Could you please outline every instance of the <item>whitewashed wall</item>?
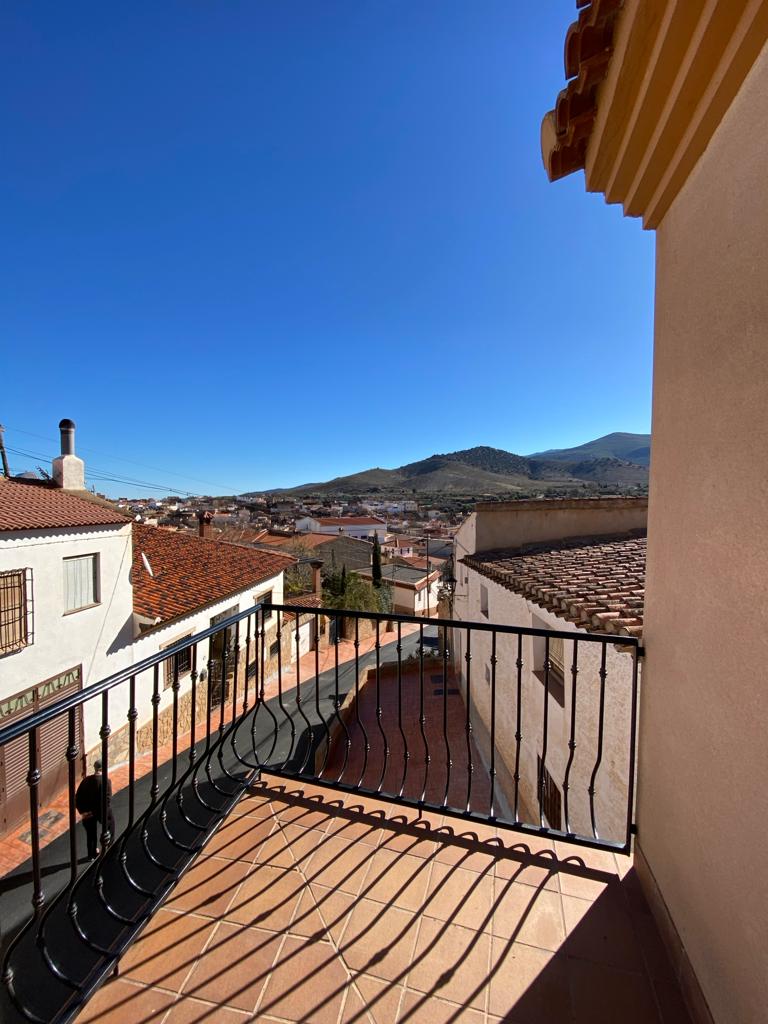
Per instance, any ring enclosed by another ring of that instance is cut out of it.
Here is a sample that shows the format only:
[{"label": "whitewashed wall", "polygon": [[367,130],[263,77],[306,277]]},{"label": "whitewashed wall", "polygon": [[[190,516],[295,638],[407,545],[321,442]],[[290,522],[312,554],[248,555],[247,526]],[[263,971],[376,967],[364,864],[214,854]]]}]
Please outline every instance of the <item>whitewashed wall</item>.
[{"label": "whitewashed wall", "polygon": [[[0,657],[0,699],[10,696],[82,663],[83,687],[121,668],[129,662],[133,628],[132,589],[129,578],[132,556],[132,526],[127,523],[118,526],[85,527],[3,534],[0,538],[0,571],[31,568],[34,608],[34,639],[32,644],[17,652]],[[98,554],[100,602],[92,607],[65,614],[63,561],[66,557]]]}]

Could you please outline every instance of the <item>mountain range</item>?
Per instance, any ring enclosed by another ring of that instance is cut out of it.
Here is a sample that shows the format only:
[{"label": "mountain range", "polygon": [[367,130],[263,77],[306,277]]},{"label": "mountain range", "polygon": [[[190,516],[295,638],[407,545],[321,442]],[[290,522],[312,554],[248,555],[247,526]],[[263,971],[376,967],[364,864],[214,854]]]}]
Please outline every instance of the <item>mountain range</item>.
[{"label": "mountain range", "polygon": [[570,449],[555,449],[524,456],[488,446],[480,446],[456,452],[432,455],[427,458],[392,469],[375,468],[323,482],[314,482],[278,491],[287,494],[356,494],[376,492],[444,492],[479,495],[536,490],[546,490],[587,485],[607,485],[622,488],[647,484],[651,435],[616,432]]}]

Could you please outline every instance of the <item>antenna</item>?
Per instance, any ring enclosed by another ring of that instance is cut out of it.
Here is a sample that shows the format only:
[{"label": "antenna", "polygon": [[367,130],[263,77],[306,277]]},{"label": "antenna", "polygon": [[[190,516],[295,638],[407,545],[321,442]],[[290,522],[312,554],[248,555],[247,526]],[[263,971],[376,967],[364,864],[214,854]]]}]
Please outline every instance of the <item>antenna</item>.
[{"label": "antenna", "polygon": [[4,428],[2,424],[0,424],[0,456],[2,460],[3,475],[9,479],[11,475],[8,463],[4,440]]}]

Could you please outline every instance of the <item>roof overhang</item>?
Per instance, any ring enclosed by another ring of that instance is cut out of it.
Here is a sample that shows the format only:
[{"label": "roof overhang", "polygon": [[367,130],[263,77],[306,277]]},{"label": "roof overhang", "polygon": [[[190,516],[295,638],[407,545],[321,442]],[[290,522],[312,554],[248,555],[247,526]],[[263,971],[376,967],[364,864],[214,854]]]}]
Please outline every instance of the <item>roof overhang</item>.
[{"label": "roof overhang", "polygon": [[760,0],[577,0],[579,19],[569,28],[565,42],[565,75],[570,81],[542,122],[541,139],[543,162],[551,181],[583,168],[588,191],[602,192],[609,203],[621,203],[626,215],[641,217],[646,228],[657,227],[700,157],[768,39],[768,4]]}]

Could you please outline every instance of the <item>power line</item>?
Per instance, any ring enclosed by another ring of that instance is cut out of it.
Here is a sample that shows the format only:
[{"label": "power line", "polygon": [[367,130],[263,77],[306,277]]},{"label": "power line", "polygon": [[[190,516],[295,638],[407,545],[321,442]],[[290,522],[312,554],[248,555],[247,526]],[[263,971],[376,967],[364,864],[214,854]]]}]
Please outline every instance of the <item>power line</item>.
[{"label": "power line", "polygon": [[[218,483],[173,471],[142,463],[119,456],[102,452],[79,444],[77,449],[117,461],[162,473],[169,476],[174,476],[204,484],[218,489],[223,493],[237,493],[237,489],[226,487]],[[14,427],[7,428],[21,434],[55,444],[57,440]]]},{"label": "power line", "polygon": [[[87,473],[89,479],[100,482],[114,482],[126,486],[148,488],[171,493],[179,493],[190,497],[195,496],[194,492],[167,485],[162,485],[147,481],[113,475],[107,470],[103,470],[93,467]],[[16,455],[35,460],[52,460],[51,455],[38,452],[32,452],[8,446],[7,450]]]}]

